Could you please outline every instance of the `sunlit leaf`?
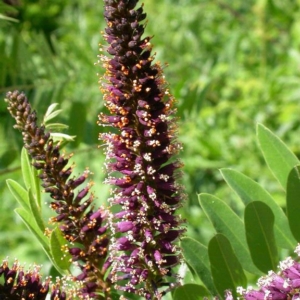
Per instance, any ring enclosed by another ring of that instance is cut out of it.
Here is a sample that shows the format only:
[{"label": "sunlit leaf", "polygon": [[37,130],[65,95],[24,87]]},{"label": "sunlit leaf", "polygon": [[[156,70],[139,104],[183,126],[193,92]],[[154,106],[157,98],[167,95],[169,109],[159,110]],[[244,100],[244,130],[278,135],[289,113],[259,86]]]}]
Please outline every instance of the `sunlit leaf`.
[{"label": "sunlit leaf", "polygon": [[32,188],[32,166],[29,157],[25,148],[23,146],[21,154],[21,166],[23,178],[26,188]]},{"label": "sunlit leaf", "polygon": [[0,19],[2,20],[14,22],[18,23],[19,21],[20,20],[10,17],[6,16],[0,13]]},{"label": "sunlit leaf", "polygon": [[16,181],[9,179],[6,182],[8,187],[10,191],[17,201],[21,206],[23,208],[27,211],[30,211],[30,207],[28,195],[26,190],[19,184]]},{"label": "sunlit leaf", "polygon": [[173,295],[173,300],[202,300],[204,296],[209,296],[209,294],[206,289],[202,286],[195,284],[186,284],[176,289]]},{"label": "sunlit leaf", "polygon": [[257,129],[257,136],[260,148],[263,154],[267,164],[274,175],[284,189],[286,189],[288,175],[292,168],[298,164],[299,164],[299,160],[279,138],[262,124],[258,124]]},{"label": "sunlit leaf", "polygon": [[245,209],[245,220],[246,236],[252,259],[255,264],[262,272],[266,273],[270,270],[275,270],[278,263],[278,256],[276,243],[275,241],[273,228],[274,222],[274,216],[271,209],[264,203],[259,201],[255,201],[248,204]]},{"label": "sunlit leaf", "polygon": [[54,109],[60,104],[56,103],[51,103],[53,104],[50,104],[44,116],[44,120],[43,123],[46,123],[50,120],[57,116],[61,111],[62,113],[62,109],[56,110]]},{"label": "sunlit leaf", "polygon": [[71,255],[67,252],[66,251],[64,247],[67,243],[67,242],[62,235],[60,230],[56,227],[52,232],[50,238],[50,245],[52,257],[56,267],[62,274],[69,270],[71,263]]},{"label": "sunlit leaf", "polygon": [[209,194],[200,194],[199,197],[200,204],[206,214],[212,223],[217,233],[223,234],[230,242],[233,248],[236,255],[243,266],[245,270],[254,274],[259,274],[260,272],[254,265],[252,262],[245,235],[245,230],[243,222],[232,210],[225,202],[214,196]]},{"label": "sunlit leaf", "polygon": [[31,189],[29,187],[28,192],[28,197],[31,211],[32,215],[35,220],[36,223],[42,232],[46,231],[45,230],[45,226],[44,222],[42,218],[40,207],[39,207],[35,198],[32,193]]},{"label": "sunlit leaf", "polygon": [[225,290],[230,289],[236,298],[236,288],[239,286],[246,286],[247,282],[243,269],[240,262],[237,258],[228,240],[225,236],[221,234],[216,234],[210,241],[208,246],[208,250],[209,258],[211,265],[211,272],[213,277],[214,283],[221,297],[224,297]]},{"label": "sunlit leaf", "polygon": [[294,236],[299,243],[300,241],[299,219],[300,205],[300,166],[295,166],[291,171],[288,177],[287,188],[286,202],[287,214],[289,222],[289,225]]},{"label": "sunlit leaf", "polygon": [[217,293],[211,276],[210,269],[210,265],[208,257],[207,247],[206,247],[197,241],[191,238],[186,237],[181,240],[181,245],[183,253],[184,258],[187,263],[194,271],[204,284],[211,294],[216,295]]},{"label": "sunlit leaf", "polygon": [[48,129],[47,130],[55,131],[59,131],[64,130],[69,128],[69,126],[61,123],[48,123],[44,126]]},{"label": "sunlit leaf", "polygon": [[268,192],[256,182],[250,178],[243,174],[235,170],[229,169],[221,169],[221,172],[224,178],[227,183],[237,194],[241,199],[245,205],[246,205],[253,201],[259,201],[263,202],[268,205],[271,209],[275,217],[275,225],[274,223],[275,236],[278,246],[289,249],[294,249],[296,242],[293,236],[289,227],[287,218],[280,206],[279,206]]},{"label": "sunlit leaf", "polygon": [[31,161],[26,149],[23,146],[21,154],[21,166],[23,177],[24,182],[27,189],[31,189],[33,194],[36,199],[38,207],[41,208],[41,203],[40,186],[40,182],[38,176],[38,171],[32,166]]},{"label": "sunlit leaf", "polygon": [[44,117],[44,123],[46,123],[50,121],[50,120],[54,118],[63,111],[62,110],[62,109],[54,111],[52,113]]},{"label": "sunlit leaf", "polygon": [[16,208],[15,211],[21,218],[25,224],[28,228],[38,240],[48,256],[49,257],[51,258],[50,249],[48,244],[48,240],[47,238],[38,226],[35,221],[35,220],[31,214],[23,208],[19,207],[21,208]]},{"label": "sunlit leaf", "polygon": [[51,137],[56,139],[57,140],[63,140],[70,141],[74,141],[74,140],[76,136],[71,136],[66,134],[60,133],[51,133],[51,135],[50,133]]}]

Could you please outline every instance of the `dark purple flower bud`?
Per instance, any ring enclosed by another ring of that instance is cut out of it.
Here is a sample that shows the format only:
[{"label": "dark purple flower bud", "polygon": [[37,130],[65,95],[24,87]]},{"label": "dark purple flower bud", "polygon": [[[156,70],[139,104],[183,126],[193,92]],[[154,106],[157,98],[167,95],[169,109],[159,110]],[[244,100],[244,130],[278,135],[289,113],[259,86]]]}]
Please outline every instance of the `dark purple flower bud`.
[{"label": "dark purple flower bud", "polygon": [[69,251],[70,254],[75,256],[79,256],[82,251],[82,249],[78,248],[70,248]]},{"label": "dark purple flower bud", "polygon": [[79,177],[74,180],[71,180],[71,178],[68,182],[68,186],[69,185],[71,189],[74,189],[80,185],[86,180],[86,176],[84,175],[83,175]]},{"label": "dark purple flower bud", "polygon": [[126,232],[130,230],[132,230],[132,229],[134,226],[133,222],[129,221],[126,221],[122,222],[118,222],[117,225],[118,231],[122,232]]},{"label": "dark purple flower bud", "polygon": [[133,245],[126,237],[122,237],[118,239],[116,245],[115,244],[116,249],[121,250],[129,250],[134,249]]},{"label": "dark purple flower bud", "polygon": [[67,219],[67,214],[65,213],[63,213],[59,215],[54,219],[58,222],[60,222],[60,221],[65,219],[66,217]]},{"label": "dark purple flower bud", "polygon": [[[49,289],[49,279],[47,279],[43,282],[41,281],[41,277],[39,273],[40,267],[35,265],[30,269],[25,271],[23,265],[22,267],[16,259],[13,264],[11,270],[8,266],[8,261],[5,259],[0,267],[0,278],[3,274],[4,276],[3,284],[0,285],[0,294],[3,299],[20,299],[20,295],[24,296],[27,295],[30,297],[25,299],[34,299],[45,300]],[[66,294],[64,298],[55,298],[58,300],[62,299],[66,299]]]}]

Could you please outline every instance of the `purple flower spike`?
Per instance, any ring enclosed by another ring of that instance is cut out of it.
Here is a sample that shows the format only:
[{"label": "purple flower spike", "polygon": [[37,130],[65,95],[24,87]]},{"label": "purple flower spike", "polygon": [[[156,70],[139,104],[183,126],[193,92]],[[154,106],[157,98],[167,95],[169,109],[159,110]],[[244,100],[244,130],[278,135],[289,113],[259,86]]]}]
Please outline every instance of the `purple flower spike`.
[{"label": "purple flower spike", "polygon": [[[40,176],[45,192],[49,193],[53,200],[50,205],[57,215],[50,220],[54,223],[59,223],[60,229],[68,244],[68,249],[73,261],[78,265],[82,272],[85,279],[82,290],[84,297],[90,292],[90,298],[96,290],[100,291],[107,295],[110,293],[109,282],[104,279],[104,274],[106,269],[101,269],[107,257],[108,244],[107,227],[107,218],[108,214],[104,208],[100,208],[95,211],[93,204],[94,196],[90,191],[92,184],[88,184],[83,188],[79,187],[88,180],[89,171],[85,171],[83,174],[76,178],[69,178],[72,172],[72,167],[68,167],[69,159],[60,153],[60,145],[54,143],[49,134],[45,130],[44,126],[38,126],[36,114],[32,109],[30,104],[24,94],[17,91],[7,93],[8,110],[15,119],[17,124],[14,127],[22,131],[24,144],[33,161],[33,166],[40,170]],[[58,295],[54,290],[51,297],[54,299],[64,299],[64,293]],[[74,247],[75,241],[80,247]],[[10,278],[13,278],[13,274],[10,274]],[[74,190],[78,187],[78,191]]]},{"label": "purple flower spike", "polygon": [[181,145],[175,141],[176,129],[173,104],[174,100],[167,89],[160,65],[153,62],[152,47],[150,43],[150,37],[142,37],[144,32],[146,15],[143,11],[143,7],[135,8],[138,0],[104,0],[105,6],[104,14],[107,24],[104,36],[109,45],[107,49],[109,57],[100,56],[100,61],[107,71],[102,79],[102,90],[104,94],[105,105],[110,114],[99,114],[99,124],[114,127],[114,133],[104,133],[99,136],[107,145],[106,155],[107,159],[106,167],[109,174],[106,182],[116,187],[110,200],[111,204],[120,208],[112,218],[111,228],[115,235],[114,242],[111,246],[110,257],[112,264],[111,278],[115,282],[120,278],[128,278],[127,285],[118,288],[125,291],[135,293],[147,298],[158,297],[160,287],[166,284],[165,279],[166,275],[172,274],[171,269],[180,263],[180,250],[175,244],[185,231],[181,226],[183,222],[175,213],[182,203],[184,197],[176,181],[179,176],[178,170],[182,165],[175,157],[181,149]]}]

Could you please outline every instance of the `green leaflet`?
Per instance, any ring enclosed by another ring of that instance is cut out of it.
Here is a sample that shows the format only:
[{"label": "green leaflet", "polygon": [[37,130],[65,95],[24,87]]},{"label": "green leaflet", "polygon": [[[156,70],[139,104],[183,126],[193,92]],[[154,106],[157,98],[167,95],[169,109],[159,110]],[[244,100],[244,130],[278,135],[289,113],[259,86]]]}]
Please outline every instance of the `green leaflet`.
[{"label": "green leaflet", "polygon": [[39,208],[35,198],[32,193],[31,188],[29,188],[28,191],[28,197],[31,211],[32,215],[40,229],[43,233],[45,230],[45,225],[41,215],[40,206]]},{"label": "green leaflet", "polygon": [[38,207],[41,209],[41,205],[40,186],[39,180],[36,169],[32,166],[31,161],[28,155],[27,151],[23,146],[21,154],[21,166],[23,178],[27,190],[30,188],[32,191],[32,193],[36,199]]},{"label": "green leaflet", "polygon": [[214,196],[209,194],[200,194],[199,197],[200,204],[206,214],[212,223],[217,233],[222,233],[230,241],[231,245],[234,250],[235,254],[243,266],[244,269],[251,273],[255,274],[259,274],[260,272],[255,266],[252,262],[249,250],[247,245],[245,233],[244,225],[242,221],[232,210],[225,202]]},{"label": "green leaflet", "polygon": [[295,166],[291,171],[288,177],[287,188],[286,202],[287,214],[288,219],[290,228],[295,238],[299,243],[300,241],[299,221],[300,201],[300,166]]},{"label": "green leaflet", "polygon": [[49,122],[50,120],[54,118],[58,115],[64,110],[60,109],[55,110],[56,108],[59,104],[57,103],[53,103],[48,107],[43,119],[43,123],[45,124]]},{"label": "green leaflet", "polygon": [[51,258],[49,245],[48,244],[48,239],[44,234],[44,232],[40,229],[35,220],[30,213],[23,208],[16,208],[15,211],[21,218],[30,231],[31,231],[38,240],[42,246],[49,258]]},{"label": "green leaflet", "polygon": [[71,263],[71,255],[62,250],[63,248],[67,243],[67,242],[62,235],[60,230],[56,227],[52,232],[50,238],[50,248],[52,256],[52,260],[57,270],[62,274],[67,273],[65,272],[69,270]]},{"label": "green leaflet", "polygon": [[211,271],[215,285],[218,291],[222,298],[224,298],[224,293],[226,289],[231,289],[233,296],[236,297],[236,288],[239,286],[246,286],[247,282],[243,269],[232,248],[228,239],[224,235],[220,234],[216,234],[210,241],[208,247],[208,252],[211,265]]},{"label": "green leaflet", "polygon": [[223,177],[227,183],[237,194],[241,199],[245,206],[253,201],[259,201],[263,202],[270,207],[275,217],[275,222],[274,226],[276,242],[282,248],[289,249],[293,249],[297,242],[294,238],[289,227],[288,221],[286,216],[280,207],[266,190],[257,183],[250,178],[243,174],[237,171],[230,169],[221,169],[221,173]]},{"label": "green leaflet", "polygon": [[261,150],[264,156],[266,162],[271,171],[275,177],[279,182],[285,191],[287,182],[288,175],[290,171],[295,165],[299,164],[299,160],[297,158],[281,140],[277,136],[264,126],[261,124],[257,124],[257,137],[259,144]]},{"label": "green leaflet", "polygon": [[10,191],[17,201],[22,208],[27,211],[30,211],[30,207],[28,195],[26,190],[19,184],[16,181],[9,179],[6,182],[8,187]]},{"label": "green leaflet", "polygon": [[210,269],[210,265],[208,257],[207,247],[206,247],[197,241],[191,238],[186,237],[181,240],[181,246],[184,258],[187,263],[195,272],[212,295],[218,295],[216,290],[211,276]]},{"label": "green leaflet", "polygon": [[183,300],[181,299],[190,300],[202,300],[204,296],[209,296],[209,294],[205,288],[203,286],[195,284],[186,284],[176,289],[173,295],[173,300]]},{"label": "green leaflet", "polygon": [[255,264],[262,272],[266,273],[270,270],[275,270],[278,263],[278,256],[277,249],[275,241],[273,229],[274,221],[274,216],[271,210],[265,203],[258,201],[253,201],[246,206],[245,211],[245,223],[246,235],[249,248],[251,253],[252,259]]}]

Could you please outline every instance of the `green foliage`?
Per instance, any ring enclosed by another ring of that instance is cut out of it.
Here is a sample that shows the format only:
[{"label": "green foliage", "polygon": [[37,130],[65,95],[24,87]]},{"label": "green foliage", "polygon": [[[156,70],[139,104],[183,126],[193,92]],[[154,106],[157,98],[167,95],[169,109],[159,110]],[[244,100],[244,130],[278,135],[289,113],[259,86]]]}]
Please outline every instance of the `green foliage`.
[{"label": "green foliage", "polygon": [[[182,157],[185,166],[183,183],[187,193],[187,202],[182,211],[188,222],[188,236],[182,242],[184,257],[196,278],[213,296],[218,293],[212,277],[207,247],[214,233],[223,234],[230,243],[234,254],[242,266],[248,278],[248,282],[253,283],[261,273],[255,266],[255,259],[249,259],[251,250],[246,241],[245,222],[243,217],[246,207],[257,205],[256,201],[264,203],[274,217],[274,226],[267,229],[274,232],[276,251],[273,244],[271,248],[275,260],[271,264],[275,264],[300,241],[297,218],[299,187],[298,169],[300,150],[299,129],[300,121],[299,90],[300,1],[251,0],[247,1],[163,0],[146,2],[145,6],[148,16],[147,34],[154,36],[153,41],[157,54],[157,59],[170,65],[165,72],[171,91],[178,100],[178,114],[180,118],[180,139],[185,147]],[[94,173],[95,191],[101,204],[106,201],[108,188],[102,186],[103,174],[101,167],[103,160],[102,151],[97,149],[97,137],[100,130],[96,125],[97,115],[103,108],[102,96],[98,89],[96,72],[102,73],[100,66],[94,66],[101,37],[103,5],[98,1],[48,1],[46,10],[41,1],[23,0],[21,6],[14,7],[0,4],[0,87],[1,99],[8,90],[18,89],[25,90],[39,114],[47,111],[42,121],[58,140],[65,137],[61,130],[67,129],[63,122],[69,125],[69,135],[74,135],[75,142],[68,144],[76,156],[76,167],[81,170],[89,166]],[[5,104],[0,101],[0,191],[2,216],[0,222],[0,247],[3,253],[10,253],[10,249],[16,249],[12,256],[18,256],[20,260],[43,262],[47,258],[39,254],[40,242],[50,257],[57,256],[54,245],[59,237],[53,236],[50,241],[41,236],[43,225],[40,221],[32,222],[32,216],[38,216],[43,202],[48,200],[40,190],[30,165],[23,157],[20,165],[19,158],[22,143],[18,132],[12,129],[13,122],[7,113]],[[22,223],[11,213],[14,209],[35,233],[39,243],[30,240]],[[56,107],[52,103],[58,103],[62,110],[57,123],[52,123]],[[264,123],[270,130],[262,125],[257,125],[257,141],[253,130],[256,123]],[[201,287],[183,287],[179,292],[185,294],[187,290]],[[22,177],[21,168],[25,179],[24,187],[18,183]],[[196,196],[200,191],[201,209]],[[56,261],[57,268],[65,269]],[[273,174],[280,184],[274,182]]]},{"label": "green foliage", "polygon": [[[280,184],[287,181],[287,192],[286,197],[287,217],[279,205],[274,201],[272,197],[264,188],[248,177],[239,172],[229,169],[222,169],[221,173],[231,189],[236,192],[245,205],[243,221],[225,202],[214,196],[207,194],[199,194],[200,205],[215,229],[216,235],[212,237],[208,244],[208,263],[206,258],[206,269],[212,276],[215,287],[222,298],[226,289],[231,289],[235,298],[237,286],[247,286],[244,270],[256,275],[255,279],[263,273],[267,274],[271,270],[275,271],[280,259],[287,253],[284,249],[288,249],[291,254],[297,243],[291,233],[291,231],[297,240],[299,239],[298,229],[299,187],[300,186],[298,161],[285,144],[273,133],[260,124],[257,128],[259,145],[271,172],[276,176]],[[186,239],[182,243],[185,260],[194,271],[199,264],[198,260],[204,261],[203,254],[199,253],[199,250],[203,251],[207,248],[195,241]],[[198,275],[208,290],[212,291],[211,285],[207,286],[203,276]],[[252,282],[253,276],[248,276]],[[290,172],[286,171],[290,166]]]},{"label": "green foliage", "polygon": [[[259,272],[252,262],[250,256],[249,250],[247,246],[244,225],[242,221],[231,209],[228,205],[221,200],[211,195],[207,194],[201,194],[199,198],[200,198],[200,204],[205,213],[212,223],[217,233],[223,234],[228,237],[235,252],[237,256],[241,262],[245,270],[249,272],[255,274]],[[227,221],[230,220],[230,223]]]},{"label": "green foliage", "polygon": [[233,290],[233,295],[236,296],[235,286],[245,286],[247,282],[243,269],[232,248],[229,241],[224,235],[220,234],[216,234],[210,241],[208,247],[208,251],[211,267],[211,271],[215,286],[219,294],[223,295],[225,290],[229,289]]},{"label": "green foliage", "polygon": [[176,290],[173,296],[173,299],[176,300],[186,299],[187,300],[199,300],[203,299],[204,296],[208,296],[207,292],[205,288],[199,285],[193,284],[187,284],[183,286],[182,286],[177,289]]},{"label": "green foliage", "polygon": [[299,222],[300,200],[299,202],[300,189],[300,185],[299,166],[295,166],[290,172],[289,177],[288,175],[287,190],[287,197],[286,195],[287,203],[286,207],[289,224],[289,225],[294,236],[297,241],[300,242]]},{"label": "green foliage", "polygon": [[274,224],[275,235],[278,245],[283,248],[292,248],[296,244],[296,240],[293,237],[289,228],[287,218],[283,211],[269,193],[261,186],[256,182],[251,179],[245,175],[237,171],[229,169],[220,169],[223,177],[232,190],[234,190],[243,202],[245,206],[249,204],[253,201],[260,201],[268,205],[271,209],[275,217],[275,226]]},{"label": "green foliage", "polygon": [[56,227],[51,233],[50,240],[50,244],[51,258],[54,262],[54,265],[58,271],[62,274],[66,272],[66,271],[70,269],[71,261],[70,263],[71,257],[71,256],[68,252],[64,252],[61,250],[65,247],[63,247],[66,243],[66,241],[62,235],[60,230]]},{"label": "green foliage", "polygon": [[181,241],[181,245],[185,262],[191,267],[194,272],[202,281],[210,293],[216,295],[217,293],[211,275],[207,247],[194,240],[190,238],[185,238]]},{"label": "green foliage", "polygon": [[14,210],[17,215],[21,218],[29,230],[38,241],[41,247],[57,270],[62,274],[66,273],[69,269],[71,263],[70,260],[71,256],[63,252],[63,247],[66,243],[59,230],[56,228],[52,230],[50,237],[45,235],[46,227],[42,214],[40,182],[35,169],[31,164],[27,151],[23,147],[21,157],[21,162],[23,178],[25,184],[25,188],[20,185],[15,181],[11,180],[7,180],[7,184],[12,194],[21,206]]},{"label": "green foliage", "polygon": [[270,270],[275,270],[278,262],[278,257],[273,228],[274,226],[274,216],[271,210],[267,205],[262,202],[258,201],[253,201],[246,206],[245,211],[244,219],[245,223],[245,228],[247,241],[253,262],[262,272],[266,273]]},{"label": "green foliage", "polygon": [[288,176],[287,176],[290,171],[295,165],[299,163],[299,161],[295,155],[271,132],[262,125],[258,125],[257,130],[258,141],[264,155],[265,160],[273,174],[285,190],[286,186]]}]

